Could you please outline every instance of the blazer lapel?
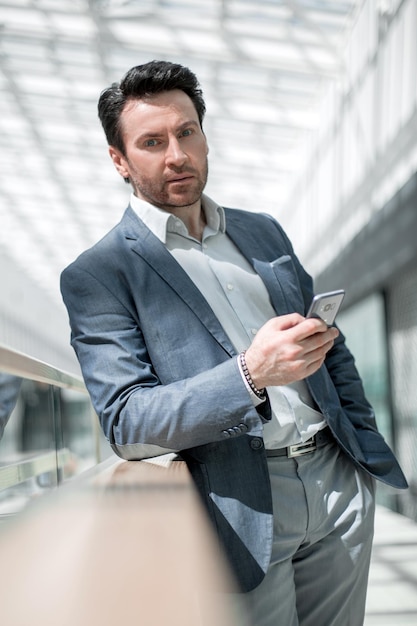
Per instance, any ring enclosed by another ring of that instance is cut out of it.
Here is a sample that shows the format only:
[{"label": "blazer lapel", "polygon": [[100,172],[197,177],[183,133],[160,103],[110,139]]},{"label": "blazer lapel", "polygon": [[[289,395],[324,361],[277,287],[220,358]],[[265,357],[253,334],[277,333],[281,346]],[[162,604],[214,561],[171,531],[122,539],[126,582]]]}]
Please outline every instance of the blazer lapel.
[{"label": "blazer lapel", "polygon": [[144,259],[147,263],[193,311],[220,345],[231,355],[237,354],[234,348],[208,303],[194,283],[162,243],[135,214],[132,208],[128,207],[122,220],[122,224],[126,239],[131,241],[130,247],[133,251]]}]

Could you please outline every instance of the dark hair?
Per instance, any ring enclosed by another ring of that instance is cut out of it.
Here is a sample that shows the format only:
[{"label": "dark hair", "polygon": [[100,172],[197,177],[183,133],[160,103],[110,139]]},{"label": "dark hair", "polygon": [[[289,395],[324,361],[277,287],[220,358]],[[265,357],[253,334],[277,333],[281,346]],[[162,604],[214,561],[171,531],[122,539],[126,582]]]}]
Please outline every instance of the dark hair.
[{"label": "dark hair", "polygon": [[136,66],[130,69],[119,83],[114,83],[101,93],[98,103],[98,114],[106,136],[108,144],[115,147],[125,154],[120,122],[121,113],[129,100],[142,98],[168,91],[178,89],[184,91],[191,99],[196,109],[201,128],[206,109],[202,91],[196,77],[192,71],[182,65],[164,61],[154,61],[145,64]]}]

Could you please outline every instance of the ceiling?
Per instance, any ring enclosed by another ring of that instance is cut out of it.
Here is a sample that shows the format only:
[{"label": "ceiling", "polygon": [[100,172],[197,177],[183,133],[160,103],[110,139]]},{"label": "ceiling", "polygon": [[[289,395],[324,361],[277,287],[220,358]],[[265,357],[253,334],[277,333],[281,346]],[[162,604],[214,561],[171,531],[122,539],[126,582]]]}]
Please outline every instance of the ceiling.
[{"label": "ceiling", "polygon": [[199,77],[207,104],[205,128],[210,147],[210,177],[207,193],[226,205],[279,214],[294,182],[301,145],[318,123],[318,104],[326,86],[343,72],[342,50],[363,0],[10,0],[0,2],[0,249],[28,274],[37,285],[59,300],[59,272],[84,249],[92,244],[120,219],[131,191],[113,169],[96,112],[98,94],[113,81],[118,81],[130,67],[154,59],[164,59],[188,65]]}]

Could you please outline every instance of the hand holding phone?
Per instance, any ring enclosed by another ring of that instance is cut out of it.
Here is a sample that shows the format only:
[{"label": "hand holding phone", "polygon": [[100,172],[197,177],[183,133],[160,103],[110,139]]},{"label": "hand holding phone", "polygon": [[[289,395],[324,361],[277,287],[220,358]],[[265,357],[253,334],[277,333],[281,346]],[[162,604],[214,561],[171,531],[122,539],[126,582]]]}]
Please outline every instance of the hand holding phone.
[{"label": "hand holding phone", "polygon": [[328,326],[332,326],[334,322],[343,300],[345,294],[345,290],[335,290],[327,293],[317,294],[312,301],[306,317],[320,317]]}]

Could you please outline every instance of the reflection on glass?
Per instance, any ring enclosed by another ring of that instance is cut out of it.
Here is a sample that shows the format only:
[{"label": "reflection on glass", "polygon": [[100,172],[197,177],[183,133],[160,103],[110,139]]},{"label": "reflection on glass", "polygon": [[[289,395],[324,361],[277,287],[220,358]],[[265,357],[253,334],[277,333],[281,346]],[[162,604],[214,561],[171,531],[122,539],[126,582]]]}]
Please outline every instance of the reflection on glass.
[{"label": "reflection on glass", "polygon": [[94,414],[87,394],[77,390],[19,377],[0,370],[0,518],[17,512],[31,499],[58,485],[63,481],[71,478],[99,462],[98,449],[102,445],[98,438],[97,418]]},{"label": "reflection on glass", "polygon": [[16,403],[20,390],[22,379],[19,377],[6,373],[0,371],[0,440],[3,436],[4,430],[8,422]]},{"label": "reflection on glass", "polygon": [[346,337],[348,347],[355,356],[356,364],[361,375],[367,396],[375,411],[379,429],[387,440],[392,446],[392,417],[390,401],[388,358],[384,302],[382,294],[374,293],[338,316],[338,324]]},{"label": "reflection on glass", "polygon": [[[338,316],[338,324],[346,337],[348,346],[355,355],[356,364],[361,375],[367,397],[375,411],[378,427],[389,444],[392,445],[392,414],[390,396],[390,384],[388,362],[388,356],[384,301],[381,293],[373,293]],[[396,510],[396,495],[393,490],[378,482],[377,498],[379,503]]]}]

